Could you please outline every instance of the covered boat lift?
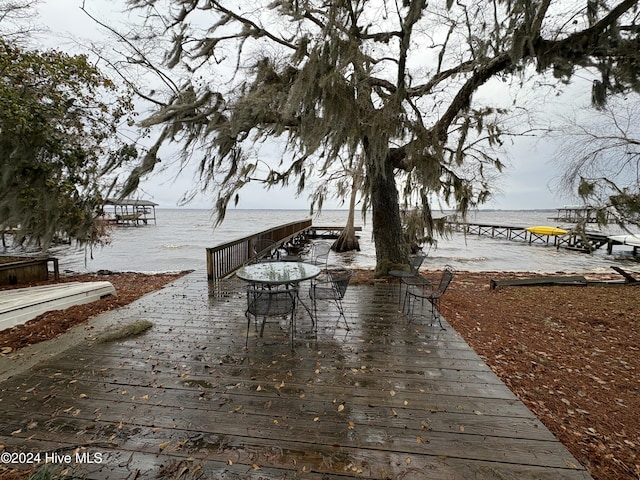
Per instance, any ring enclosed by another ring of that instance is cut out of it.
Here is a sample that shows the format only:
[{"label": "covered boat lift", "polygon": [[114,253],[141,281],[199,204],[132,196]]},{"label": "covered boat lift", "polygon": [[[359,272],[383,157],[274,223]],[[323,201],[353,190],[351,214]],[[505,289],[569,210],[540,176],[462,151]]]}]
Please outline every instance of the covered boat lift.
[{"label": "covered boat lift", "polygon": [[[107,220],[118,225],[147,225],[151,220],[156,225],[156,218],[155,207],[159,205],[148,200],[132,199],[122,199],[108,198],[104,203],[105,211],[105,216]],[[112,207],[112,212],[107,212],[106,207]]]}]

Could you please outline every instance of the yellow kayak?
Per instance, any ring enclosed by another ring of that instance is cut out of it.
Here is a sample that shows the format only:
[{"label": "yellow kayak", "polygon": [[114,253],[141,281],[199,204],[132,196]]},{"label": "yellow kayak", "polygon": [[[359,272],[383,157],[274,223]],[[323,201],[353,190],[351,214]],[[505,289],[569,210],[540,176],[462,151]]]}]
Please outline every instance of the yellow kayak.
[{"label": "yellow kayak", "polygon": [[525,228],[525,230],[531,233],[538,235],[554,235],[558,236],[567,234],[568,231],[560,228],[548,226],[534,226],[532,227]]}]

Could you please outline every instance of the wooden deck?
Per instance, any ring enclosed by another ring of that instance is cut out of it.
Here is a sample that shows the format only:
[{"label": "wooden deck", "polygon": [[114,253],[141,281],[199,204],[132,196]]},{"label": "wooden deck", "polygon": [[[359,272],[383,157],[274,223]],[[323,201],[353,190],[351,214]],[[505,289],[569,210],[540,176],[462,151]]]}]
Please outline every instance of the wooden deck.
[{"label": "wooden deck", "polygon": [[114,343],[82,342],[64,353],[0,384],[0,442],[8,452],[40,453],[60,465],[62,455],[71,455],[70,472],[88,478],[111,479],[183,478],[242,479],[587,479],[591,478],[555,438],[505,386],[447,323],[446,332],[421,320],[409,323],[399,311],[396,285],[350,286],[344,301],[351,330],[346,332],[333,304],[322,305],[317,334],[306,330],[310,325],[307,314],[301,309],[295,352],[291,352],[285,325],[268,324],[261,340],[251,328],[248,351],[244,348],[246,325],[242,284],[235,280],[210,285],[204,272],[195,272],[125,308],[108,314],[129,322],[143,319],[153,321],[154,327],[140,337]]}]

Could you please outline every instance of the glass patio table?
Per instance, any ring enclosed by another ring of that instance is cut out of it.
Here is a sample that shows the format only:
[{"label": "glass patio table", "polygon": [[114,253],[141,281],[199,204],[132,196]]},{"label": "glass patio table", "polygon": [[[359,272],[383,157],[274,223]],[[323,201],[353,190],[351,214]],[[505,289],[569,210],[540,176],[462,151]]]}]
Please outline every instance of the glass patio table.
[{"label": "glass patio table", "polygon": [[[315,265],[301,262],[263,262],[244,266],[236,272],[236,276],[245,281],[256,284],[261,284],[267,287],[296,284],[306,280],[310,280],[319,276],[321,272],[321,268]],[[309,307],[302,301],[298,294],[297,299],[303,306],[311,318],[313,326],[315,326],[315,319]]]},{"label": "glass patio table", "polygon": [[295,284],[315,278],[321,273],[321,269],[315,265],[299,262],[265,262],[245,266],[239,269],[236,274],[239,278],[248,282],[270,285],[276,285]]}]

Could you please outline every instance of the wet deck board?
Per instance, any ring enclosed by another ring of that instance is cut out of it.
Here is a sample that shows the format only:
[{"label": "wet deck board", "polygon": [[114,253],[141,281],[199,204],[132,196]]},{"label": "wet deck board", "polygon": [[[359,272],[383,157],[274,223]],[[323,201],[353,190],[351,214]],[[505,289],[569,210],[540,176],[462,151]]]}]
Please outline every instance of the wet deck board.
[{"label": "wet deck board", "polygon": [[1,384],[0,443],[14,451],[57,451],[67,453],[76,450],[104,455],[102,464],[73,464],[74,471],[90,478],[157,478],[163,467],[195,468],[213,478],[377,478],[459,478],[590,479],[578,463],[450,327],[446,331],[420,323],[409,324],[399,311],[396,290],[385,285],[349,287],[344,304],[351,331],[336,323],[337,311],[330,303],[321,309],[317,334],[305,330],[311,325],[302,309],[295,352],[291,352],[285,325],[269,324],[261,340],[251,327],[248,352],[244,348],[246,323],[241,285],[233,280],[214,290],[195,272],[160,293],[112,314],[153,321],[154,327],[142,336],[111,344],[95,344],[90,339],[63,354]]}]

